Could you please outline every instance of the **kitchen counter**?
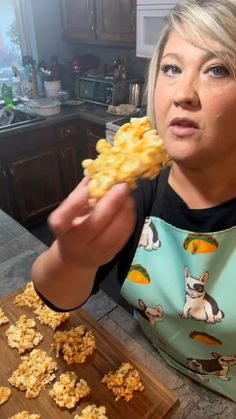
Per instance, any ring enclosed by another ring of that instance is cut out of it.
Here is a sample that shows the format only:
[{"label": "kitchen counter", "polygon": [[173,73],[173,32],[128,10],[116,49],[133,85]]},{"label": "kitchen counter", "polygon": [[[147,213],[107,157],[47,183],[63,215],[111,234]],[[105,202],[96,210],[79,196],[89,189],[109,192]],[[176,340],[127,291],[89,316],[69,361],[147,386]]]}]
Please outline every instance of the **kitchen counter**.
[{"label": "kitchen counter", "polygon": [[[151,345],[142,333],[137,323],[130,314],[116,303],[108,296],[103,291],[99,291],[96,295],[92,296],[83,306],[84,309],[130,351],[148,368],[154,373],[170,388],[176,393],[179,399],[178,407],[171,417],[175,419],[179,419],[186,418],[190,419],[227,418],[232,419],[236,417],[236,404],[210,391],[187,378],[165,364]],[[30,280],[30,273],[32,264],[36,257],[46,249],[44,245],[19,224],[1,210],[0,212],[0,297],[20,287],[24,286],[26,282]]]},{"label": "kitchen counter", "polygon": [[106,107],[101,106],[93,104],[85,103],[77,106],[62,105],[60,113],[50,116],[46,117],[42,120],[37,122],[27,123],[29,124],[16,127],[9,125],[9,128],[0,132],[0,139],[6,137],[10,135],[17,135],[17,134],[36,130],[42,128],[54,125],[59,123],[68,121],[77,117],[82,118],[89,121],[105,127],[105,123],[116,120],[121,118],[118,116],[107,113]]}]

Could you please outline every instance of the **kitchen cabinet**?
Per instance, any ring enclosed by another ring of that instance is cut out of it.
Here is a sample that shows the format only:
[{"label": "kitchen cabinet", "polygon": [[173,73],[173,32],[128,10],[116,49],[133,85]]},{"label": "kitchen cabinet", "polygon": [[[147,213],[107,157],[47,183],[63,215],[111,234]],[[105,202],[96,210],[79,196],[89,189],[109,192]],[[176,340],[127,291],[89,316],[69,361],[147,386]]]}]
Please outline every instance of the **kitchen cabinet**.
[{"label": "kitchen cabinet", "polygon": [[58,122],[54,125],[31,130],[20,134],[0,137],[0,207],[23,225],[28,226],[45,219],[48,215],[77,185],[83,177],[82,160],[96,157],[96,143],[98,139],[105,138],[105,127],[77,117],[65,122]]},{"label": "kitchen cabinet", "polygon": [[88,158],[93,159],[95,159],[98,153],[97,154],[96,148],[96,144],[98,140],[104,138],[105,140],[105,128],[98,125],[89,123],[86,128],[86,138],[88,149]]},{"label": "kitchen cabinet", "polygon": [[75,40],[79,42],[95,43],[100,44],[115,44],[132,46],[135,44],[136,34],[136,0],[62,0],[62,6],[64,26],[64,34],[67,39]]},{"label": "kitchen cabinet", "polygon": [[63,19],[64,25],[64,33],[66,38],[91,41],[95,40],[94,4],[94,0],[62,0]]},{"label": "kitchen cabinet", "polygon": [[109,42],[112,41],[120,43],[124,43],[135,42],[136,36],[136,0],[96,0],[96,36],[98,40],[107,41]]},{"label": "kitchen cabinet", "polygon": [[29,222],[41,216],[46,215],[50,212],[60,203],[63,198],[63,193],[60,180],[60,170],[58,154],[56,148],[50,149],[52,150],[35,152],[29,155],[19,156],[16,160],[9,162],[9,169],[11,177],[12,189],[16,206],[16,218],[23,223]]},{"label": "kitchen cabinet", "polygon": [[153,54],[158,38],[164,26],[165,20],[170,11],[181,0],[137,0],[137,26],[136,49],[136,54],[138,57],[151,58]]},{"label": "kitchen cabinet", "polygon": [[12,216],[17,220],[23,224],[28,224],[41,217],[46,215],[62,201],[63,197],[63,190],[61,185],[60,164],[60,158],[55,141],[54,128],[49,127],[41,129],[29,131],[18,135],[10,135],[0,139],[0,164],[3,165],[8,187],[8,193],[9,199],[12,205]]},{"label": "kitchen cabinet", "polygon": [[57,136],[60,158],[62,173],[62,179],[64,192],[66,196],[73,190],[83,177],[83,169],[81,163],[84,159],[88,157],[87,143],[86,138],[86,128],[84,123],[82,119],[77,122],[73,121],[57,125],[56,128],[56,136]]}]

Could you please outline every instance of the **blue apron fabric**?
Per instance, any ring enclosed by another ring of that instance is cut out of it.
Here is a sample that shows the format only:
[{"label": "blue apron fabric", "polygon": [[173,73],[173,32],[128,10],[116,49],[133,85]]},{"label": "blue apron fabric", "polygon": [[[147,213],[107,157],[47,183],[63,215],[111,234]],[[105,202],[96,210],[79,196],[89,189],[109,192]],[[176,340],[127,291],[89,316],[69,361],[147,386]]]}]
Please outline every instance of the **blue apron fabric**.
[{"label": "blue apron fabric", "polygon": [[168,224],[160,218],[161,203],[167,180],[167,176],[163,174],[157,194],[159,205],[159,213],[146,219],[135,256],[121,291],[122,296],[135,308],[134,315],[145,334],[163,357],[170,365],[193,379],[218,392],[236,401],[236,245],[236,227],[222,231],[207,233],[197,233],[180,229]]}]

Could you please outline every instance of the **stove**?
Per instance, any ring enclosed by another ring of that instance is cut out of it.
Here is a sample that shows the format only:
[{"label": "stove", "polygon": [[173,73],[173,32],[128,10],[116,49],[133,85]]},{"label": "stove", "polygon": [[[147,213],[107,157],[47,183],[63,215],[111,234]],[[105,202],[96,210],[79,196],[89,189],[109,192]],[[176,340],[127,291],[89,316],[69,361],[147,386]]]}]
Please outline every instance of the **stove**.
[{"label": "stove", "polygon": [[130,122],[130,118],[132,117],[128,116],[129,117],[125,116],[127,117],[121,117],[112,121],[107,122],[106,125],[106,129],[114,132],[118,131],[119,127],[128,122]]}]

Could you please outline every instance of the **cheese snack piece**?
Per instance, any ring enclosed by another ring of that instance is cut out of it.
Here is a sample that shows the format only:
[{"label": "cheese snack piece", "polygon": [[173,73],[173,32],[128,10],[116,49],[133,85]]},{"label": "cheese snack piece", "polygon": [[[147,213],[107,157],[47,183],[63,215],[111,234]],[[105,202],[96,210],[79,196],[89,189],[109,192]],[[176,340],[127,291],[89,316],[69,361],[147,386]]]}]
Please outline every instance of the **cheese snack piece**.
[{"label": "cheese snack piece", "polygon": [[91,392],[90,388],[85,380],[83,379],[78,380],[76,373],[72,371],[70,371],[60,375],[58,380],[54,384],[52,388],[49,392],[49,394],[56,403],[61,407],[65,408],[70,409],[74,408],[80,399],[86,396]]},{"label": "cheese snack piece", "polygon": [[7,324],[10,320],[8,318],[5,314],[2,308],[0,308],[0,326],[3,325]]},{"label": "cheese snack piece", "polygon": [[6,331],[5,333],[8,339],[8,345],[12,348],[16,348],[19,352],[21,354],[28,350],[32,349],[40,343],[43,338],[42,334],[36,331],[36,323],[34,319],[30,319],[24,314],[19,317],[19,318],[15,325],[11,325]]},{"label": "cheese snack piece", "polygon": [[145,388],[141,381],[139,373],[130,362],[125,362],[114,372],[110,371],[102,378],[101,382],[106,384],[108,388],[114,393],[115,397],[115,401],[118,401],[119,399],[123,399],[128,402],[133,398],[133,392],[138,390],[143,392]]},{"label": "cheese snack piece", "polygon": [[29,307],[35,309],[39,306],[43,304],[43,302],[40,298],[36,292],[34,288],[33,282],[31,281],[26,284],[24,291],[16,296],[13,303],[18,306],[21,307]]},{"label": "cheese snack piece", "polygon": [[37,316],[37,320],[38,320],[40,324],[47,325],[50,327],[54,330],[64,322],[71,316],[68,312],[56,312],[48,307],[44,304],[42,304],[37,307],[34,311],[34,312]]},{"label": "cheese snack piece", "polygon": [[103,406],[98,407],[94,404],[92,405],[90,405],[83,409],[80,415],[77,415],[73,418],[76,419],[108,419],[108,417],[106,415],[106,407],[102,405]]},{"label": "cheese snack piece", "polygon": [[15,415],[10,417],[9,419],[41,419],[41,416],[37,414],[31,414],[27,411],[23,411],[21,412],[20,412],[16,414]]},{"label": "cheese snack piece", "polygon": [[11,389],[7,387],[1,386],[0,387],[0,405],[4,404],[9,399],[11,395]]},{"label": "cheese snack piece", "polygon": [[87,159],[82,162],[84,170],[84,175],[89,177],[91,180],[89,184],[91,203],[95,203],[114,185],[118,183],[126,182],[132,190],[137,186],[137,180],[142,177],[151,179],[157,176],[163,167],[167,165],[170,160],[165,150],[163,141],[158,135],[156,130],[152,129],[150,121],[147,116],[142,118],[131,118],[131,121],[121,126],[115,135],[113,145],[109,144],[106,140],[100,139],[96,145],[96,149],[99,154],[95,160]]},{"label": "cheese snack piece", "polygon": [[60,330],[54,333],[54,341],[51,345],[52,349],[56,351],[56,357],[59,357],[59,353],[62,352],[64,358],[68,365],[75,363],[84,363],[87,357],[92,354],[96,346],[95,337],[90,330],[86,332],[84,327],[85,326],[81,325],[74,328],[67,330],[62,331]]},{"label": "cheese snack piece", "polygon": [[40,393],[46,386],[48,384],[52,382],[56,377],[54,373],[58,368],[56,363],[52,357],[48,356],[46,352],[40,349],[33,349],[29,354],[21,357],[22,361],[12,375],[8,380],[12,386],[17,388],[22,391],[25,391],[25,396],[29,399],[36,398]]}]

